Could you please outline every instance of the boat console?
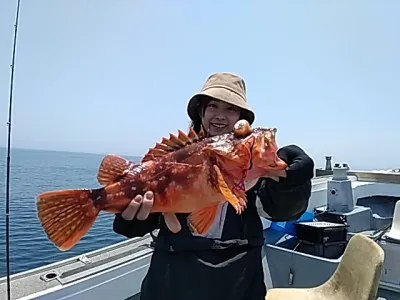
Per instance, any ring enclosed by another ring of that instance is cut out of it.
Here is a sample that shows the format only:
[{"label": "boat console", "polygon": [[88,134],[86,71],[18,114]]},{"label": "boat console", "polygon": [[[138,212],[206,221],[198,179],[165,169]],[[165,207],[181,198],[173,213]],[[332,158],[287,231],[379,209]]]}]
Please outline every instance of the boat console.
[{"label": "boat console", "polygon": [[335,164],[331,169],[329,174],[315,178],[310,204],[305,214],[295,222],[282,222],[272,223],[269,229],[265,230],[265,246],[264,257],[268,265],[267,271],[270,275],[271,282],[266,282],[268,288],[277,287],[310,287],[317,286],[328,280],[335,271],[339,263],[351,237],[358,233],[367,236],[380,245],[385,251],[385,262],[380,284],[381,288],[379,293],[388,299],[393,299],[389,296],[390,290],[400,294],[400,267],[394,267],[400,254],[400,173],[395,173],[350,171],[347,164]]}]

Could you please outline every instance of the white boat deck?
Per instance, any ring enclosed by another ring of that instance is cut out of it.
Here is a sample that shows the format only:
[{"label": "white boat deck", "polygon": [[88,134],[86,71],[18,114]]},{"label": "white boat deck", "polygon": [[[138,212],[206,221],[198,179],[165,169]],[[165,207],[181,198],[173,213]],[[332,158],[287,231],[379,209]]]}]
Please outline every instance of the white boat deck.
[{"label": "white boat deck", "polygon": [[[149,244],[153,239],[149,236],[131,239],[86,254],[68,259],[24,272],[19,273],[11,276],[11,299],[117,299],[125,299],[139,292],[142,279],[146,273],[149,264],[152,251]],[[6,299],[6,277],[0,278],[0,300]],[[95,296],[100,294],[103,295],[101,297]]]},{"label": "white boat deck", "polygon": [[[141,282],[147,272],[152,252],[150,245],[152,238],[148,234],[147,237],[131,239],[79,256],[17,274],[11,276],[11,299],[96,299],[127,299],[139,294]],[[385,195],[390,196],[400,197],[400,173],[387,172],[349,172],[355,200],[362,197]],[[326,176],[313,179],[312,195],[310,201],[309,209],[326,205],[326,198],[327,182],[333,176]],[[2,277],[0,281],[0,300],[6,299],[6,278]]]}]

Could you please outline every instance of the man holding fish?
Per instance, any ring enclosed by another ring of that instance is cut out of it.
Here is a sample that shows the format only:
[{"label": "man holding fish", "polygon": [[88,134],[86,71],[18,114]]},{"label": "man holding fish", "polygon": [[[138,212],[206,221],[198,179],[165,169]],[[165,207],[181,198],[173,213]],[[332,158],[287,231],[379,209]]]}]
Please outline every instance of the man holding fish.
[{"label": "man holding fish", "polygon": [[[154,194],[158,191],[148,191],[143,195],[136,195],[122,213],[117,213],[114,222],[114,231],[127,237],[142,236],[158,228],[161,229],[155,242],[155,249],[149,270],[142,284],[141,295],[142,300],[178,299],[201,300],[226,299],[233,300],[264,299],[266,294],[262,262],[263,230],[260,216],[275,221],[288,221],[298,219],[306,210],[311,192],[311,180],[313,176],[314,162],[301,148],[291,144],[276,151],[278,158],[274,158],[276,162],[282,161],[287,164],[286,170],[270,170],[260,177],[247,175],[245,184],[247,207],[239,214],[231,202],[224,202],[215,207],[215,211],[209,211],[212,220],[205,226],[204,215],[209,212],[204,209],[201,221],[188,222],[188,213],[175,214],[170,212],[151,212],[154,204]],[[234,126],[240,120],[247,120],[251,126],[255,118],[255,114],[247,103],[245,81],[233,73],[215,73],[208,78],[201,91],[190,99],[187,109],[192,123],[192,130],[198,134],[203,131],[208,137],[216,137],[237,130]],[[193,231],[191,224],[202,227],[203,231]]]}]

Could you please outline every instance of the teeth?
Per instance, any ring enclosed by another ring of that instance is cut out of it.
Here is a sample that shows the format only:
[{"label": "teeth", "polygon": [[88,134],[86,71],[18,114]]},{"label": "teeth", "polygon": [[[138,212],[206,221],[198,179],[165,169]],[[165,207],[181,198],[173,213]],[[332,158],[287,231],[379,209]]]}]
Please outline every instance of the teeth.
[{"label": "teeth", "polygon": [[226,127],[226,125],[216,124],[211,124],[215,127],[222,128]]}]

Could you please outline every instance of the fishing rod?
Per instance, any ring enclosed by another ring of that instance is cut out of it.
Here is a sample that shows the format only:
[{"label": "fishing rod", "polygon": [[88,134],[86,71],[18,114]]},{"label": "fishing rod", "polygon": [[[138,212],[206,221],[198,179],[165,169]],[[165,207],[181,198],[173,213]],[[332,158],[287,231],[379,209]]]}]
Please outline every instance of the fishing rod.
[{"label": "fishing rod", "polygon": [[11,298],[10,272],[10,253],[9,230],[9,226],[10,188],[10,170],[11,130],[12,108],[13,96],[14,71],[17,34],[19,17],[20,5],[20,0],[17,0],[17,7],[14,28],[13,53],[12,51],[12,62],[10,66],[11,69],[10,82],[9,109],[8,120],[7,124],[8,128],[7,156],[6,187],[6,207],[5,211],[6,237],[6,258],[7,280],[7,299],[10,300]]}]

